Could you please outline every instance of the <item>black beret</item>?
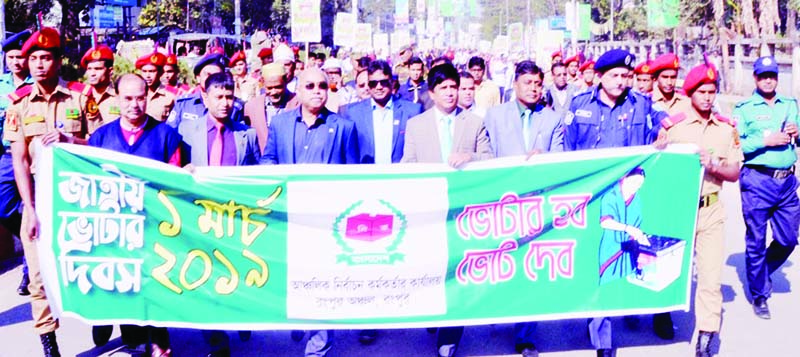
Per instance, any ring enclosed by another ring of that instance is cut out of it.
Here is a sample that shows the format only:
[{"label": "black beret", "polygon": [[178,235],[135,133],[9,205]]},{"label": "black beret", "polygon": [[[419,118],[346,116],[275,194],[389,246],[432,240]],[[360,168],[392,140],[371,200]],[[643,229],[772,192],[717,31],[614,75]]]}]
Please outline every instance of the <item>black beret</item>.
[{"label": "black beret", "polygon": [[602,54],[595,64],[595,71],[602,73],[614,68],[623,67],[632,70],[634,69],[635,57],[634,55],[627,51],[622,49],[613,49]]},{"label": "black beret", "polygon": [[31,35],[31,30],[25,30],[16,34],[15,34],[8,38],[3,42],[2,47],[3,52],[7,52],[13,50],[21,50],[24,44]]}]

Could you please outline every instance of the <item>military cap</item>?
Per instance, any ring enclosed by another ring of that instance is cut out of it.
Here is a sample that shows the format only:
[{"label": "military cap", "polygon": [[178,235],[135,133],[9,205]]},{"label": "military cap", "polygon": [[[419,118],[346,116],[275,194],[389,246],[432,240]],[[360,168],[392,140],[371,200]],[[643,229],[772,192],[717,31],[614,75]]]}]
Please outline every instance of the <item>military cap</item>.
[{"label": "military cap", "polygon": [[562,52],[563,51],[559,50],[554,52],[551,54],[551,59],[552,59],[556,57],[563,57]]},{"label": "military cap", "polygon": [[257,56],[260,58],[269,57],[267,56],[272,56],[273,52],[272,48],[266,47],[264,48],[263,48],[259,51]]},{"label": "military cap", "polygon": [[229,66],[234,66],[236,62],[241,61],[245,61],[246,63],[246,56],[244,52],[245,51],[237,51],[232,57],[229,62]]},{"label": "military cap", "polygon": [[622,67],[632,70],[635,57],[634,55],[627,51],[622,49],[613,49],[606,52],[598,58],[594,66],[595,70],[600,73],[604,73],[608,70],[615,68]]},{"label": "military cap", "polygon": [[580,55],[578,54],[575,55],[566,59],[562,61],[565,65],[568,65],[572,62],[576,62],[580,64]]},{"label": "military cap", "polygon": [[114,60],[114,54],[110,47],[104,44],[100,44],[92,48],[87,51],[82,58],[80,63],[82,68],[86,69],[89,63],[95,61]]},{"label": "military cap", "polygon": [[33,33],[30,38],[28,38],[22,47],[21,50],[25,56],[36,50],[51,50],[53,49],[60,50],[60,34],[55,28],[49,27],[43,27],[42,29]]},{"label": "military cap", "polygon": [[167,54],[165,61],[165,65],[170,65],[178,67],[178,60],[176,55],[174,54],[169,54],[168,56]]},{"label": "military cap", "polygon": [[31,37],[31,30],[24,30],[6,39],[2,44],[2,51],[6,52],[14,50],[21,50],[26,41]]},{"label": "military cap", "polygon": [[779,71],[778,64],[772,56],[759,57],[754,64],[754,75],[759,75],[763,73],[778,73]]},{"label": "military cap", "polygon": [[154,52],[141,57],[136,61],[135,66],[137,69],[141,69],[144,65],[152,65],[158,67],[163,67],[166,63],[166,56],[163,54],[158,52]]},{"label": "military cap", "polygon": [[652,74],[652,61],[648,60],[641,63],[634,68],[634,70],[635,74],[639,75],[640,74]]},{"label": "military cap", "polygon": [[716,84],[718,80],[718,75],[716,70],[713,65],[703,63],[691,69],[684,80],[683,89],[687,95],[691,96],[694,91],[703,84],[715,83]]},{"label": "military cap", "polygon": [[585,62],[579,67],[579,71],[583,72],[584,71],[587,69],[591,68],[595,65],[595,61],[591,60],[589,60]]},{"label": "military cap", "polygon": [[660,56],[653,60],[650,66],[650,73],[654,74],[667,69],[676,70],[680,69],[678,56],[673,53],[668,53]]},{"label": "military cap", "polygon": [[228,61],[223,55],[214,53],[206,55],[199,60],[195,65],[193,71],[194,75],[198,76],[204,67],[211,64],[217,65],[224,70],[227,66]]}]

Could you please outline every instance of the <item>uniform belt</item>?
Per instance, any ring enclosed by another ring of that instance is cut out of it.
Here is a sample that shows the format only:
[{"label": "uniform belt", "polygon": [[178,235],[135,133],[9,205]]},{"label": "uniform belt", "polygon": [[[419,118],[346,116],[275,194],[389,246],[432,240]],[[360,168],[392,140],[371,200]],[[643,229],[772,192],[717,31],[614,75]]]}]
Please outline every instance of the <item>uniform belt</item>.
[{"label": "uniform belt", "polygon": [[708,207],[715,203],[719,200],[718,195],[718,193],[712,193],[701,197],[699,201],[699,208],[703,208]]},{"label": "uniform belt", "polygon": [[787,169],[778,169],[770,168],[765,166],[757,165],[744,165],[747,167],[760,173],[774,178],[781,179],[788,177],[794,174],[795,170],[793,166]]}]

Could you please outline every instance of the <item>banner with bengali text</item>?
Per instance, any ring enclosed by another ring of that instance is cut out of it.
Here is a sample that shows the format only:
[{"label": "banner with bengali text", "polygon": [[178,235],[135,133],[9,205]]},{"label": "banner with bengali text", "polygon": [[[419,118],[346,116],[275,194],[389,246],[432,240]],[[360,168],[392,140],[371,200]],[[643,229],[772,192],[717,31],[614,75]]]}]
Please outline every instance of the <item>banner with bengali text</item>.
[{"label": "banner with bengali text", "polygon": [[40,226],[40,261],[50,304],[57,315],[74,316],[93,324],[130,323],[193,328],[252,329],[428,327],[639,314],[689,309],[695,223],[702,172],[693,147],[671,147],[661,152],[649,147],[603,150],[506,158],[474,163],[459,171],[437,164],[325,166],[317,165],[198,168],[194,173],[157,162],[90,147],[59,145],[37,149],[36,199]]}]

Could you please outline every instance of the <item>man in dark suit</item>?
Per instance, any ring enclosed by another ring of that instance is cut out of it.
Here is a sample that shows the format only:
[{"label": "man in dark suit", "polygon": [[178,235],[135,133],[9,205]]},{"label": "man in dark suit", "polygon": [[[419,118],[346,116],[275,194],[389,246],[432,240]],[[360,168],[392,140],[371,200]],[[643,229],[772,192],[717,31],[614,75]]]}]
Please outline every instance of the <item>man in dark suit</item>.
[{"label": "man in dark suit", "polygon": [[300,75],[297,93],[301,106],[276,116],[270,124],[267,145],[260,162],[262,164],[300,164],[307,163],[330,164],[355,164],[360,162],[358,140],[354,122],[339,115],[325,108],[328,95],[328,84],[326,75],[319,68],[308,68]]},{"label": "man in dark suit", "polygon": [[414,56],[409,61],[409,76],[408,81],[400,86],[398,93],[399,98],[415,103],[422,104],[426,111],[435,105],[428,94],[428,86],[425,80],[424,66],[424,62],[421,58]]},{"label": "man in dark suit", "polygon": [[407,120],[421,113],[422,109],[421,105],[397,98],[392,99],[392,79],[391,66],[385,61],[379,60],[371,63],[368,67],[368,82],[371,98],[346,106],[342,112],[342,116],[351,120],[356,124],[360,154],[360,163],[367,164],[375,163],[380,164],[399,163],[403,155],[404,137]]}]

